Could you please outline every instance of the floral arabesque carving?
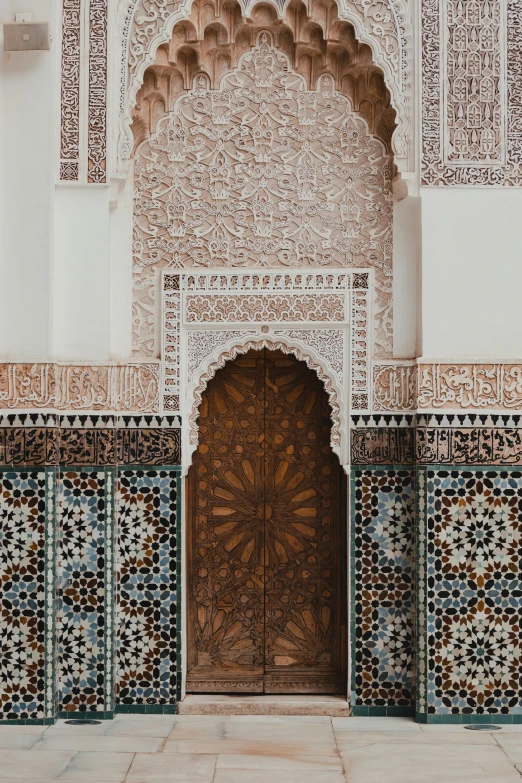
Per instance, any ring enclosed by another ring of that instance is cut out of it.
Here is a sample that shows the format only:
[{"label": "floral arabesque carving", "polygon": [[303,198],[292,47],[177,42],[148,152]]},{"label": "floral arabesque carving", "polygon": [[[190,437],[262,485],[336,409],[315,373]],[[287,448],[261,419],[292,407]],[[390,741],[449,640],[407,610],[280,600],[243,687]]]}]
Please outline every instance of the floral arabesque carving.
[{"label": "floral arabesque carving", "polygon": [[314,355],[312,350],[305,351],[298,347],[290,344],[284,339],[263,338],[259,339],[246,337],[234,345],[218,348],[212,356],[208,357],[200,373],[189,387],[188,394],[188,426],[187,443],[183,445],[182,451],[184,465],[190,465],[191,457],[199,441],[199,431],[197,422],[202,395],[209,381],[225,363],[250,350],[261,350],[265,347],[269,350],[280,350],[288,354],[292,354],[298,359],[306,362],[307,366],[314,370],[319,378],[324,384],[328,397],[331,410],[332,427],[330,436],[332,449],[339,457],[342,465],[347,446],[344,440],[343,416],[341,410],[342,393],[333,377],[326,372],[319,357]]},{"label": "floral arabesque carving", "polygon": [[453,0],[422,0],[422,70],[423,90],[422,113],[422,178],[425,185],[484,186],[507,186],[520,185],[522,181],[522,93],[519,88],[522,75],[522,0],[470,0],[464,3]]},{"label": "floral arabesque carving", "polygon": [[[373,62],[383,71],[397,115],[397,126],[393,141],[395,154],[402,169],[412,165],[412,143],[413,45],[412,17],[408,0],[340,0],[337,11],[340,18],[352,24],[359,41],[371,48]],[[189,17],[191,3],[180,0],[120,0],[118,13],[121,32],[120,77],[120,136],[118,153],[120,162],[129,157],[134,146],[130,129],[132,110],[135,106],[137,93],[143,82],[145,70],[155,58],[158,47],[170,40],[174,24]],[[332,9],[317,5],[309,8],[314,24],[322,25]],[[244,16],[249,17],[254,3],[243,1],[241,7]],[[275,0],[273,4],[280,15],[286,4]],[[334,35],[336,26],[330,23],[328,35]]]},{"label": "floral arabesque carving", "polygon": [[391,256],[392,244],[391,161],[382,144],[369,134],[364,121],[354,114],[347,99],[334,90],[332,76],[322,76],[317,92],[307,90],[304,78],[292,71],[287,55],[275,49],[267,32],[262,34],[257,46],[242,55],[236,69],[224,77],[220,91],[209,90],[206,76],[197,77],[194,90],[176,100],[173,112],[159,122],[155,134],[140,147],[135,166],[134,299],[134,354],[154,356],[155,272],[163,267],[284,266],[346,266],[375,268],[376,294],[374,343],[379,356],[391,353]]}]

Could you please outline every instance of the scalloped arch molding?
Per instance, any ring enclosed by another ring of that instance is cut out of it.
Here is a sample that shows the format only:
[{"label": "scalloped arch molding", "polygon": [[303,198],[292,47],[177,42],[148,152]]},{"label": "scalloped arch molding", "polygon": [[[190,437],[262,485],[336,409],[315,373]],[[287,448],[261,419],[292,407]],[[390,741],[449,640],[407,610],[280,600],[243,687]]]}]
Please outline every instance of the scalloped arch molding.
[{"label": "scalloped arch molding", "polygon": [[[410,171],[413,166],[413,130],[412,113],[413,91],[413,36],[412,15],[408,0],[338,0],[339,16],[353,25],[359,41],[371,47],[375,64],[382,69],[391,95],[392,103],[397,112],[397,127],[393,139],[395,162],[400,171]],[[158,47],[169,40],[174,25],[188,15],[193,0],[120,0],[118,8],[118,50],[120,54],[120,120],[118,144],[118,163],[120,167],[129,158],[132,150],[131,113],[146,68],[153,61]],[[272,4],[280,15],[289,0],[263,0]],[[244,15],[248,15],[258,0],[241,0]]]}]

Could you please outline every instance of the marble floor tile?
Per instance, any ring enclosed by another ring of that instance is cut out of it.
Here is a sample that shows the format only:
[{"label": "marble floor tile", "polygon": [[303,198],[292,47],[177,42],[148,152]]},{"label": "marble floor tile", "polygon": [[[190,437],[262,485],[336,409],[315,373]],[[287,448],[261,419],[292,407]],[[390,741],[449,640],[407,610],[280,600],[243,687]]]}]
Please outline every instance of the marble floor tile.
[{"label": "marble floor tile", "polygon": [[455,745],[459,746],[480,745],[496,745],[495,739],[492,733],[473,732],[459,733],[450,730],[445,733],[404,732],[396,731],[386,732],[334,731],[338,747],[367,744],[377,744],[412,745]]},{"label": "marble floor tile", "polygon": [[346,783],[344,775],[340,771],[296,770],[270,770],[268,781],[266,770],[239,769],[217,769],[213,783]]},{"label": "marble floor tile", "polygon": [[91,726],[71,725],[67,724],[66,720],[60,720],[48,729],[48,734],[65,731],[97,736],[131,736],[165,738],[171,731],[175,723],[175,716],[160,716],[152,715],[130,716],[118,715],[112,720],[103,721],[98,725]]},{"label": "marble floor tile", "polygon": [[90,735],[77,732],[55,731],[57,732],[44,734],[33,747],[35,751],[67,750],[78,751],[135,753],[133,752],[151,753],[158,752],[165,739],[152,737],[104,736]]},{"label": "marble floor tile", "polygon": [[35,745],[40,740],[41,736],[40,734],[0,734],[0,749],[29,749]]},{"label": "marble floor tile", "polygon": [[189,740],[177,742],[167,741],[164,748],[165,752],[187,753],[198,754],[202,753],[221,754],[267,755],[294,757],[313,755],[331,758],[337,756],[337,750],[334,742],[321,744],[321,743],[274,742],[258,740],[255,736],[247,741],[224,740],[218,741],[193,741]]},{"label": "marble floor tile", "polygon": [[230,723],[225,726],[225,738],[232,740],[250,740],[254,735],[257,740],[283,742],[329,743],[335,740],[331,724],[312,724],[290,723],[285,724],[275,723]]},{"label": "marble floor tile", "polygon": [[284,756],[271,756],[235,754],[221,754],[217,756],[216,770],[226,769],[265,770],[304,770],[320,772],[324,771],[342,771],[342,764],[338,757],[311,756],[292,758]]},{"label": "marble floor tile", "polygon": [[125,783],[212,783],[216,764],[216,756],[208,754],[195,755],[185,754],[163,753],[155,755],[137,753],[127,775]]},{"label": "marble floor tile", "polygon": [[42,734],[50,727],[47,725],[5,725],[0,722],[0,735],[7,734],[5,735],[30,734]]},{"label": "marble floor tile", "polygon": [[102,779],[107,782],[120,783],[124,781],[134,757],[133,753],[93,752],[77,752],[64,772],[56,779],[61,783],[65,779],[69,781],[87,781],[95,783]]},{"label": "marble floor tile", "polygon": [[260,723],[267,723],[272,725],[307,724],[315,724],[320,723],[330,725],[332,719],[327,716],[313,716],[297,715],[293,716],[273,715],[232,715],[228,718],[231,723],[247,723],[251,724]]},{"label": "marble floor tile", "polygon": [[33,778],[39,781],[46,780],[56,780],[64,771],[70,763],[74,755],[74,751],[70,752],[59,752],[37,753],[33,751],[15,750],[1,750],[0,781],[6,783],[5,779],[12,780],[29,779]]},{"label": "marble floor tile", "polygon": [[168,741],[194,740],[195,741],[218,741],[224,739],[228,721],[223,719],[218,721],[197,723],[193,721],[176,721],[171,731],[168,736]]},{"label": "marble floor tile", "polygon": [[401,731],[420,732],[420,725],[414,722],[412,718],[388,717],[341,717],[339,718],[332,718],[332,724],[335,731],[363,731],[367,732],[374,731]]}]

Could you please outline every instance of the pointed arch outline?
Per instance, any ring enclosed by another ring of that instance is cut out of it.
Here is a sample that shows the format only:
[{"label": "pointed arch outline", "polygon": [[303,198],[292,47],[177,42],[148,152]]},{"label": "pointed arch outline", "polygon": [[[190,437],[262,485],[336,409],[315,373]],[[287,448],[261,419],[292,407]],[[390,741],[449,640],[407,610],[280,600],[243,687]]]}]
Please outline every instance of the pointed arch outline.
[{"label": "pointed arch outline", "polygon": [[[386,7],[387,11],[371,13],[367,0],[338,0],[339,18],[353,25],[358,41],[370,47],[374,64],[381,68],[396,112],[397,127],[393,135],[392,144],[396,164],[401,171],[410,171],[413,166],[413,125],[412,120],[414,79],[413,74],[413,24],[407,0],[375,0],[371,5]],[[188,17],[193,0],[120,0],[117,14],[118,22],[119,42],[117,67],[120,71],[120,117],[117,141],[117,168],[122,169],[130,158],[133,145],[131,126],[131,113],[146,69],[154,60],[158,46],[169,41],[176,23]],[[395,52],[385,32],[385,22],[391,19],[394,23],[397,44]],[[264,0],[275,7],[280,18],[290,1]],[[247,17],[257,0],[242,0],[243,14]]]},{"label": "pointed arch outline", "polygon": [[283,335],[256,336],[251,334],[245,334],[244,338],[230,340],[216,347],[213,352],[206,357],[195,373],[195,378],[188,386],[185,400],[183,422],[183,444],[182,449],[184,473],[192,462],[192,456],[199,442],[199,427],[197,423],[202,396],[209,382],[224,365],[251,350],[280,350],[286,354],[292,354],[300,361],[304,361],[309,368],[315,372],[324,385],[331,411],[330,416],[332,424],[330,442],[332,450],[339,458],[341,465],[346,466],[347,460],[349,435],[345,415],[345,394],[335,372],[325,360],[320,358],[313,348],[297,340],[287,338]]}]

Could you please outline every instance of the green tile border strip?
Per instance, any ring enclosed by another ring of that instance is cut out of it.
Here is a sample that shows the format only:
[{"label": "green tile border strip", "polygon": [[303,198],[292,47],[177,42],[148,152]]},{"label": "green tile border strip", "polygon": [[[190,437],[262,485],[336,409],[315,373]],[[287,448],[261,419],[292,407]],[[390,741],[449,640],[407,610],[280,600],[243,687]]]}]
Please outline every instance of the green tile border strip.
[{"label": "green tile border strip", "polygon": [[388,707],[372,706],[351,706],[350,710],[352,717],[406,717],[415,718],[415,710],[413,705],[411,706],[392,706]]},{"label": "green tile border strip", "polygon": [[486,724],[509,725],[522,724],[522,715],[518,714],[448,714],[438,715],[434,714],[428,715],[418,713],[415,717],[416,722],[429,725],[457,725]]}]

